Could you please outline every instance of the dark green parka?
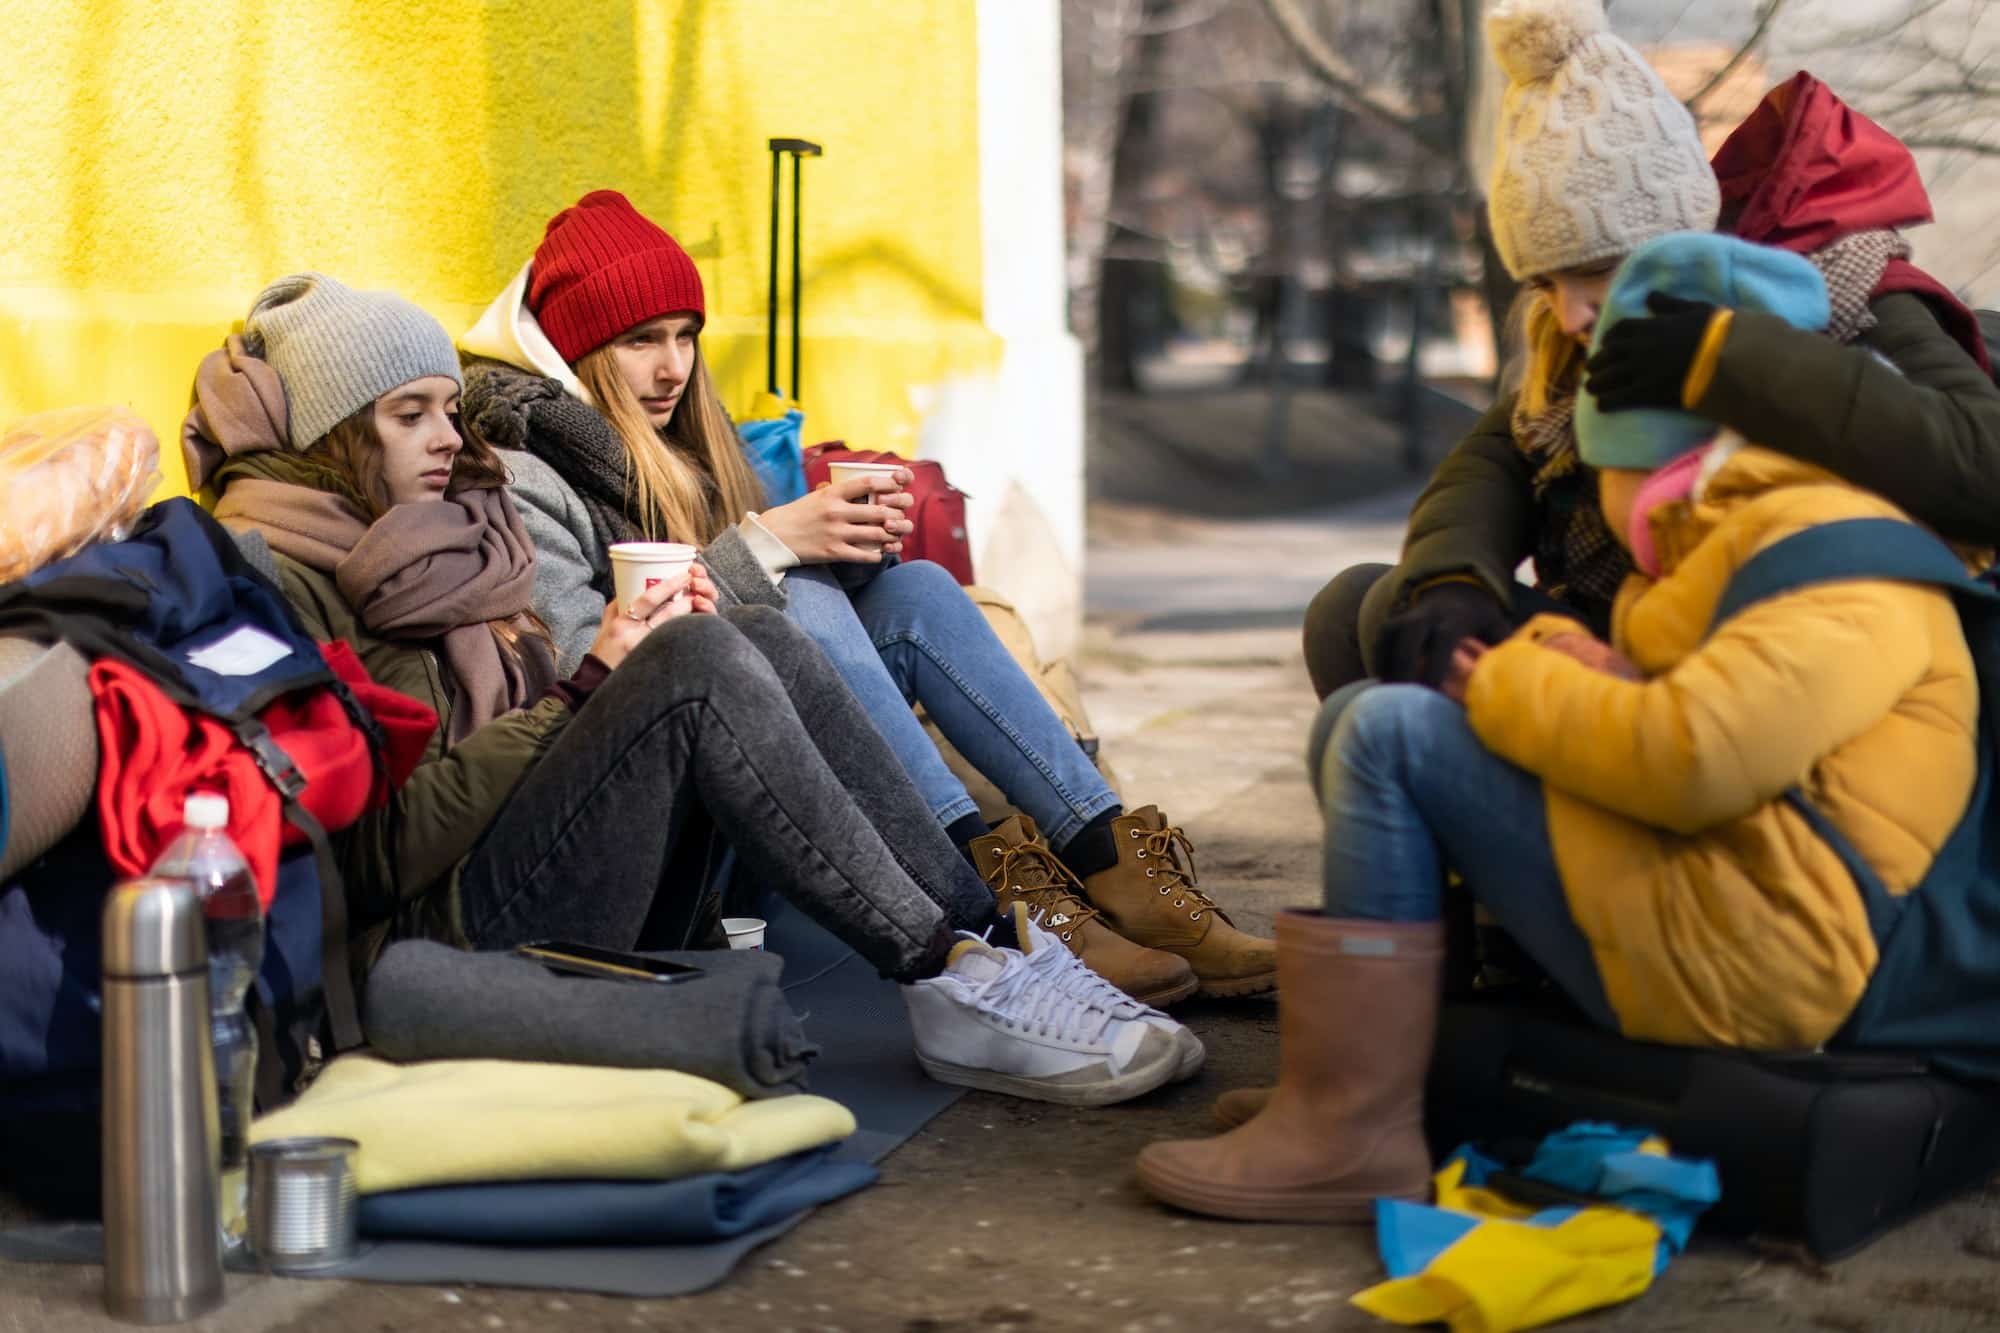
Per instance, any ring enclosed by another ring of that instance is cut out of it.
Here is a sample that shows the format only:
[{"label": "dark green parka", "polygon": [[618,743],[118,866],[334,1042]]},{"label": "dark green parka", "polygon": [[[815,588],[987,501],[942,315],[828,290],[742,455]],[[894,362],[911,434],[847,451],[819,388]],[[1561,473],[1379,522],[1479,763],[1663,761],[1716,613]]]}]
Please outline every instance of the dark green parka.
[{"label": "dark green parka", "polygon": [[354,965],[363,973],[390,939],[411,936],[467,946],[458,907],[457,889],[460,867],[514,790],[572,718],[571,708],[556,694],[491,720],[447,751],[452,702],[440,652],[434,644],[382,638],[364,627],[330,576],[274,552],[281,589],[315,639],[348,641],[374,680],[434,708],[440,720],[423,759],[391,807],[371,813],[334,838],[346,884]]},{"label": "dark green parka", "polygon": [[[1848,345],[1797,329],[1772,315],[1736,313],[1710,385],[1693,410],[1765,446],[1815,464],[1885,497],[1951,540],[2000,547],[2000,390],[1919,296],[1893,292],[1869,303],[1878,323]],[[1509,601],[1516,568],[1534,551],[1537,516],[1531,485],[1531,462],[1513,441],[1512,395],[1497,402],[1437,470],[1412,512],[1401,560],[1370,605],[1385,614],[1405,604],[1414,590],[1444,575],[1469,574]],[[1373,626],[1364,626],[1364,642],[1372,642]]]}]

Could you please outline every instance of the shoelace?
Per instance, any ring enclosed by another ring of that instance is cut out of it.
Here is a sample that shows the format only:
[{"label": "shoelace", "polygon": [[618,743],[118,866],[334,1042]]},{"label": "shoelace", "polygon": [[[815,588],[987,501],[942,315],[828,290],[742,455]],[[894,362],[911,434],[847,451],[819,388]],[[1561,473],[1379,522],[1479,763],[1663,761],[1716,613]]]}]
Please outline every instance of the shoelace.
[{"label": "shoelace", "polygon": [[1081,886],[1045,845],[1038,843],[1025,843],[989,849],[999,860],[998,879],[1003,890],[1027,905],[1032,918],[1043,923],[1058,915],[1067,915],[1070,919],[1061,926],[1060,937],[1066,944],[1082,923],[1098,915],[1098,910],[1080,897]]},{"label": "shoelace", "polygon": [[[1010,949],[996,950],[1006,960],[1001,974],[971,988],[973,1004],[1011,1026],[1073,1042],[1096,1041],[1119,1015],[1100,1003],[1072,993],[1065,987],[1051,983],[1046,969],[1034,966],[1029,956]],[[1067,955],[1067,951],[1059,948],[1050,951]]]},{"label": "shoelace", "polygon": [[[1131,1019],[1149,1015],[1165,1016],[1162,1012],[1139,1002],[1092,970],[1079,958],[1050,940],[1041,942],[1034,953],[1026,955],[1029,965],[1040,970],[1049,984],[1072,998],[1095,1004],[1110,1010],[1119,1018]],[[1041,934],[1048,936],[1050,932],[1042,929]]]},{"label": "shoelace", "polygon": [[1129,829],[1129,836],[1144,843],[1137,856],[1141,860],[1153,859],[1160,864],[1145,871],[1148,878],[1157,878],[1162,870],[1169,878],[1169,882],[1160,886],[1158,891],[1163,897],[1178,891],[1182,895],[1174,899],[1173,906],[1183,908],[1192,900],[1196,907],[1190,914],[1190,919],[1199,921],[1204,910],[1217,910],[1217,905],[1196,883],[1197,873],[1193,849],[1181,826],[1169,825],[1159,830]]}]

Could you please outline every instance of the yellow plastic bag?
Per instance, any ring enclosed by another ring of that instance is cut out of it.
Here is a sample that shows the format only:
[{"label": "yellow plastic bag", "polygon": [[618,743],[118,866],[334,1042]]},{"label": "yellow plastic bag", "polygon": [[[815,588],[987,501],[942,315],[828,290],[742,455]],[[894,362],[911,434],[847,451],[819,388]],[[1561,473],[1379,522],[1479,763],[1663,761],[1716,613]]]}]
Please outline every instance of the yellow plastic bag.
[{"label": "yellow plastic bag", "polygon": [[155,434],[134,412],[122,407],[73,407],[36,414],[15,421],[0,432],[0,582],[16,580],[49,563],[70,556],[95,540],[121,538],[159,480],[159,446]]},{"label": "yellow plastic bag", "polygon": [[1455,1333],[1502,1333],[1541,1326],[1589,1310],[1628,1301],[1647,1290],[1655,1276],[1662,1233],[1660,1225],[1641,1214],[1611,1207],[1587,1207],[1555,1226],[1535,1226],[1522,1220],[1534,1212],[1485,1189],[1462,1186],[1464,1162],[1452,1161],[1435,1175],[1436,1207],[1487,1219],[1448,1247],[1418,1273],[1378,1284],[1352,1297],[1354,1306],[1391,1322],[1408,1326],[1442,1322]]}]

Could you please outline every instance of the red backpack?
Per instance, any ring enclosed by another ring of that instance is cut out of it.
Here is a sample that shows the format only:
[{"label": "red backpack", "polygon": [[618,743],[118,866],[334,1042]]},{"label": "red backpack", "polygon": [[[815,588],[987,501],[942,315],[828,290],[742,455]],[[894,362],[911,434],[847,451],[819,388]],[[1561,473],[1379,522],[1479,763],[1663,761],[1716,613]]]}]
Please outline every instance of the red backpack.
[{"label": "red backpack", "polygon": [[808,489],[816,488],[829,480],[829,465],[834,462],[870,462],[895,464],[909,468],[915,476],[910,488],[916,502],[908,512],[915,530],[905,539],[901,557],[908,560],[930,560],[944,567],[964,586],[975,582],[966,522],[965,494],[948,482],[941,464],[934,461],[905,459],[887,450],[848,450],[840,440],[812,446],[804,452],[804,466]]}]

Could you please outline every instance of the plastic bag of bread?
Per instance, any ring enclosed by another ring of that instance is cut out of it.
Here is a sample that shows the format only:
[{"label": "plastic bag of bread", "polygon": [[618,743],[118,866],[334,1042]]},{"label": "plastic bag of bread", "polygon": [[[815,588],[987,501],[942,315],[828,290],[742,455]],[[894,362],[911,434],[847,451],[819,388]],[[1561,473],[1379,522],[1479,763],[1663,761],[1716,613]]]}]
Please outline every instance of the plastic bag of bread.
[{"label": "plastic bag of bread", "polygon": [[158,482],[159,442],[151,429],[130,409],[112,406],[62,408],[21,418],[0,430],[0,583],[19,579],[47,563],[69,556],[95,540],[122,538]]}]

